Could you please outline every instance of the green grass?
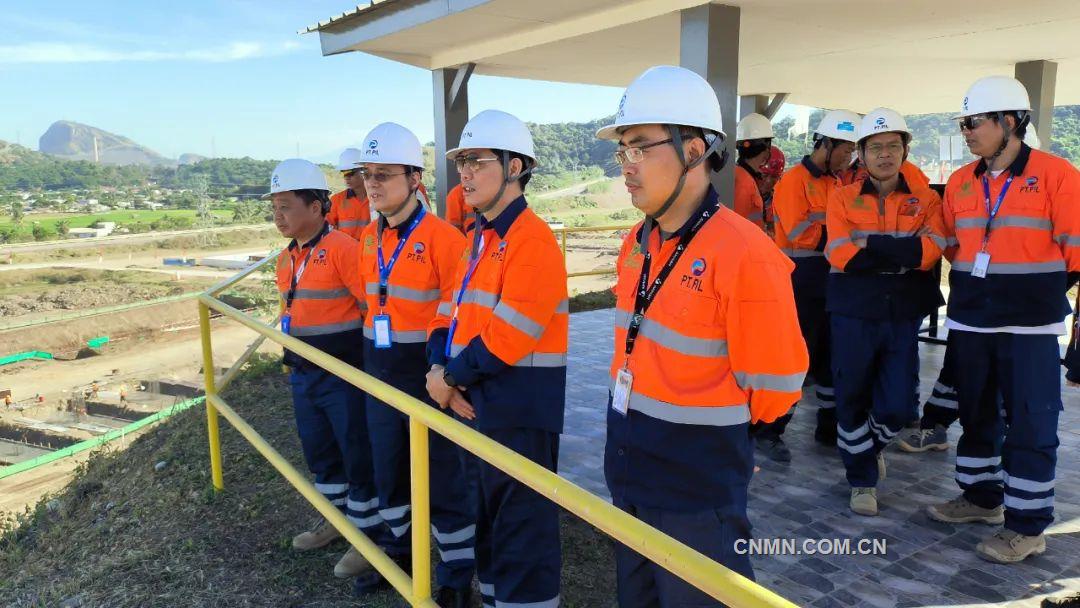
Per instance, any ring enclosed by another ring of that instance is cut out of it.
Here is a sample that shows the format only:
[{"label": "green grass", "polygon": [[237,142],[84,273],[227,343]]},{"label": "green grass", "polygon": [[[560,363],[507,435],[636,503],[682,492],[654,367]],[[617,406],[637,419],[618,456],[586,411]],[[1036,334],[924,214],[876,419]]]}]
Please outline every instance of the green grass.
[{"label": "green grass", "polygon": [[[98,221],[113,222],[120,224],[141,222],[148,223],[161,219],[166,216],[176,218],[182,217],[195,219],[195,210],[119,210],[102,213],[94,214],[64,213],[30,214],[24,216],[20,232],[29,232],[34,223],[39,223],[48,231],[55,232],[57,222],[61,220],[68,220],[70,228],[83,228],[90,227]],[[221,220],[230,221],[232,217],[232,210],[219,209],[213,211],[214,216]],[[13,222],[10,215],[0,216],[0,228],[12,226]]]}]

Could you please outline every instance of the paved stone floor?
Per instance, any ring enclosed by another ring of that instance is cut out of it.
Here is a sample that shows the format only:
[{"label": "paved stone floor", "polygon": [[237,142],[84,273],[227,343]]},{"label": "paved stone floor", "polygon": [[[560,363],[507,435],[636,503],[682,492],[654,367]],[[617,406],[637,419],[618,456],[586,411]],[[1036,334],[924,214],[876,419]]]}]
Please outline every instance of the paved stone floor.
[{"label": "paved stone floor", "polygon": [[[914,455],[888,449],[888,476],[879,486],[880,515],[875,518],[858,517],[848,510],[848,488],[838,454],[813,442],[814,405],[799,408],[785,435],[794,456],[792,463],[782,465],[759,458],[761,469],[751,485],[750,512],[755,537],[807,539],[886,539],[886,556],[779,556],[754,558],[757,581],[801,606],[907,607],[948,605],[1028,607],[1038,606],[1042,597],[1080,590],[1080,389],[1065,388],[1065,410],[1060,421],[1055,524],[1048,530],[1047,553],[1012,566],[994,565],[977,558],[973,546],[996,528],[982,525],[952,525],[933,522],[923,513],[926,505],[953,497],[959,492],[953,478],[954,450]],[[560,473],[592,492],[607,497],[602,468],[608,367],[612,353],[613,309],[572,315],[566,429],[561,442]],[[924,399],[936,379],[945,347],[923,344],[922,387]],[[959,435],[958,423],[949,430],[952,447]]]}]

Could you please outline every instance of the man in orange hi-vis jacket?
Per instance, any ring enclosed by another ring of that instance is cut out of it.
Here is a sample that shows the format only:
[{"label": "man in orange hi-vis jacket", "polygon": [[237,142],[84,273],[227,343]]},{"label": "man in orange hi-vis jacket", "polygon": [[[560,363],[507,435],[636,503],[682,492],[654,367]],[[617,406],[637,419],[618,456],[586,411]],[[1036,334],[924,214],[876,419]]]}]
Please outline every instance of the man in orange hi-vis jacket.
[{"label": "man in orange hi-vis jacket", "polygon": [[471,226],[475,221],[475,211],[466,203],[462,185],[459,184],[450,190],[447,196],[446,207],[446,221],[465,234],[469,231]]},{"label": "man in orange hi-vis jacket", "polygon": [[[829,326],[825,305],[826,285],[830,267],[823,252],[827,239],[825,222],[828,195],[841,186],[837,173],[846,167],[854,150],[857,125],[861,119],[857,114],[844,110],[833,110],[825,114],[815,130],[813,151],[786,173],[775,186],[773,201],[775,224],[775,243],[796,263],[792,278],[800,324],[810,355],[810,375],[813,379],[818,406],[815,440],[831,447],[836,445],[835,399],[831,369]],[[790,415],[767,427],[758,426],[753,431],[772,460],[790,461],[790,453],[781,439]]]},{"label": "man in orange hi-vis jacket", "polygon": [[[800,334],[790,278],[793,265],[758,227],[721,204],[708,176],[725,164],[720,106],[711,85],[691,70],[661,65],[647,70],[628,86],[613,124],[598,131],[599,138],[619,140],[617,156],[633,204],[647,216],[625,239],[617,265],[615,345],[607,419],[605,475],[615,505],[746,577],[754,577],[748,556],[735,553],[736,540],[750,537],[746,495],[754,464],[750,422],[771,422],[785,414],[799,398],[808,362],[806,347]],[[714,606],[719,603],[621,544],[616,549],[619,607]]]},{"label": "man in orange hi-vis jacket", "polygon": [[835,384],[839,450],[851,488],[850,507],[857,514],[870,516],[878,514],[876,484],[884,469],[883,450],[911,418],[918,385],[918,330],[922,320],[943,302],[932,270],[946,245],[939,195],[925,185],[909,184],[901,172],[912,136],[903,117],[889,108],[877,108],[862,118],[857,149],[868,174],[861,180],[831,193],[827,211],[828,242],[825,251],[831,266],[827,298],[832,334],[832,367]]},{"label": "man in orange hi-vis jacket", "polygon": [[365,227],[370,223],[371,217],[370,207],[363,181],[359,174],[357,164],[362,156],[357,148],[348,148],[340,155],[337,167],[346,183],[347,188],[330,196],[331,208],[326,217],[327,223],[338,231],[356,240]]},{"label": "man in orange hi-vis jacket", "polygon": [[[567,274],[559,245],[547,224],[528,207],[523,191],[537,162],[528,126],[512,115],[489,109],[474,116],[465,127],[458,147],[448,152],[461,176],[465,200],[478,212],[476,224],[468,236],[471,244],[458,264],[452,298],[441,301],[429,332],[428,355],[432,367],[427,386],[432,399],[474,424],[479,432],[552,471],[557,470],[559,440],[564,417],[568,330]],[[558,607],[561,557],[557,506],[491,464],[479,462],[479,504],[476,527],[476,566],[484,606]]]}]

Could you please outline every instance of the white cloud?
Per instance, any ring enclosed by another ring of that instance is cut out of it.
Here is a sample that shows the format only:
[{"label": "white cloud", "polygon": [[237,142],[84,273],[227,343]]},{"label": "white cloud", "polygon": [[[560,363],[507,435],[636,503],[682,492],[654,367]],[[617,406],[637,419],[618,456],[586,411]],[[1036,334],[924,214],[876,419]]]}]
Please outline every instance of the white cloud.
[{"label": "white cloud", "polygon": [[0,45],[0,64],[61,63],[124,62],[177,61],[226,62],[280,55],[296,51],[302,45],[292,40],[272,45],[254,42],[237,41],[223,46],[198,49],[180,49],[164,51],[130,50],[120,50],[91,45],[59,43],[30,43],[15,45]]}]

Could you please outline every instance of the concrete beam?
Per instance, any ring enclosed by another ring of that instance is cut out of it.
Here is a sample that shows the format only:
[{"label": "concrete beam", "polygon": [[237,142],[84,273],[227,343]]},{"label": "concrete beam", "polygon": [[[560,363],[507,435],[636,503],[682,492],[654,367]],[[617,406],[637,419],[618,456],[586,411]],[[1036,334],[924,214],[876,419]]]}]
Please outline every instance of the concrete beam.
[{"label": "concrete beam", "polygon": [[763,115],[772,120],[778,111],[786,101],[790,94],[788,93],[776,93],[762,113]]},{"label": "concrete beam", "polygon": [[763,114],[769,103],[769,97],[766,95],[744,95],[739,97],[739,116],[740,120],[750,114],[755,113]]},{"label": "concrete beam", "polygon": [[1050,151],[1052,124],[1056,85],[1057,63],[1044,60],[1038,60],[1019,63],[1015,64],[1015,77],[1027,88],[1032,106],[1032,119],[1037,127],[1036,132],[1040,140],[1042,149]]},{"label": "concrete beam", "polygon": [[739,51],[740,8],[726,5],[707,4],[681,10],[680,55],[680,65],[701,74],[713,87],[720,102],[724,130],[728,135],[726,143],[730,159],[726,168],[713,176],[713,182],[723,203],[729,206],[733,205],[734,190],[735,130],[737,122],[736,117]]},{"label": "concrete beam", "polygon": [[456,146],[469,117],[468,102],[468,82],[474,67],[470,64],[462,67],[433,70],[433,93],[435,144],[434,156],[437,206],[438,216],[446,218],[446,202],[448,191],[460,182],[453,162],[445,158],[446,152]]}]

